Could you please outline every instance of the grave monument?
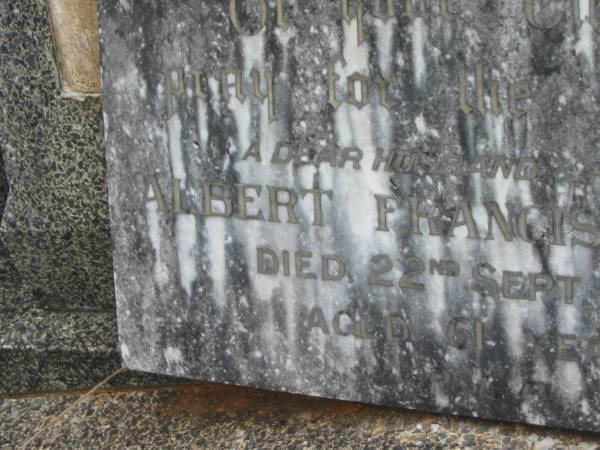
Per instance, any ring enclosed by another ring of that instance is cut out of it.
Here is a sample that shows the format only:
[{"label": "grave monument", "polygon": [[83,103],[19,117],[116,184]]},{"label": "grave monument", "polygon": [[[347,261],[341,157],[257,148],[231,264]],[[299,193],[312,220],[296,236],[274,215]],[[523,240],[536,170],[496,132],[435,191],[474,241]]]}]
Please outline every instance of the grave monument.
[{"label": "grave monument", "polygon": [[600,428],[600,158],[598,48],[599,18],[595,0],[475,2],[464,0],[258,0],[147,2],[102,0],[100,10],[106,140],[120,351],[128,368],[162,374],[406,408],[588,430]]}]

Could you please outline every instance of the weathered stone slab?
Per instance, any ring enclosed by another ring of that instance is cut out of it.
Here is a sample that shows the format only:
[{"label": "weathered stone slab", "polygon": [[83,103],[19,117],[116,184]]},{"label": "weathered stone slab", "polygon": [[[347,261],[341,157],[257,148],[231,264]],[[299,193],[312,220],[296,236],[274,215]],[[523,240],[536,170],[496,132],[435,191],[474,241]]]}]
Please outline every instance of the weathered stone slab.
[{"label": "weathered stone slab", "polygon": [[598,119],[597,19],[594,2],[493,1],[475,5],[467,0],[362,3],[338,1],[183,1],[167,3],[106,0],[101,3],[105,118],[121,352],[129,368],[173,375],[454,414],[595,430],[600,426],[600,324],[598,254],[600,231],[598,209],[600,164]]}]

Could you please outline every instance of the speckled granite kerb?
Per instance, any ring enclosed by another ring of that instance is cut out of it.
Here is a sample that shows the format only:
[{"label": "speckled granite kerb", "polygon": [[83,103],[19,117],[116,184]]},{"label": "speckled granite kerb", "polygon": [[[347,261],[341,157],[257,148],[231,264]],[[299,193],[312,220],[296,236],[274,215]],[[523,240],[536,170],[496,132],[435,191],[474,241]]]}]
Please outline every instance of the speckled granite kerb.
[{"label": "speckled granite kerb", "polygon": [[[41,0],[7,0],[0,3],[0,137],[0,147],[10,190],[0,228],[0,237],[23,281],[40,306],[52,309],[110,309],[113,302],[109,225],[106,197],[105,166],[101,129],[101,103],[97,98],[79,102],[61,98],[60,84],[53,56],[53,44],[46,2]],[[22,298],[15,293],[10,300],[18,303]]]}]

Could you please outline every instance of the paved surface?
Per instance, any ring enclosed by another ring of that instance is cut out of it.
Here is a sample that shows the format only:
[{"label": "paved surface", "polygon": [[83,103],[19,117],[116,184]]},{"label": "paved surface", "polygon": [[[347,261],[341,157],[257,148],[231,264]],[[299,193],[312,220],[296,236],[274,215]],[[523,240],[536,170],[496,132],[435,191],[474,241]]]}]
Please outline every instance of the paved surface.
[{"label": "paved surface", "polygon": [[[26,448],[63,449],[315,449],[417,449],[600,449],[600,436],[486,421],[469,420],[291,395],[217,385],[197,384],[184,386],[131,391],[103,391],[82,401],[56,424]],[[0,449],[16,449],[47,421],[81,398],[81,392],[0,400]]]}]

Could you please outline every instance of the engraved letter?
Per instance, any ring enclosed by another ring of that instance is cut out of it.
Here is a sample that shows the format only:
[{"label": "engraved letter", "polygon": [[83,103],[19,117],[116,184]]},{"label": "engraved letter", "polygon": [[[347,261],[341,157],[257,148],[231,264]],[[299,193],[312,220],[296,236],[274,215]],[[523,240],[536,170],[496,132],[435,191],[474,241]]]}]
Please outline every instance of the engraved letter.
[{"label": "engraved letter", "polygon": [[187,212],[182,209],[182,202],[181,187],[182,179],[173,178],[173,212],[176,214],[186,214]]},{"label": "engraved letter", "polygon": [[503,236],[506,241],[513,241],[514,237],[514,233],[512,227],[506,219],[499,206],[496,202],[492,201],[484,203],[488,212],[488,233],[485,240],[494,240],[493,227],[493,222],[494,220],[500,229]]},{"label": "engraved letter", "polygon": [[349,313],[342,311],[337,313],[336,313],[333,319],[333,327],[336,333],[337,334],[341,336],[349,336],[351,332],[353,334],[352,330],[353,326],[349,326],[349,331],[345,331],[341,329],[341,317],[344,316],[351,320],[353,320],[352,319]]},{"label": "engraved letter", "polygon": [[[230,217],[233,211],[230,192],[228,186],[222,183],[203,183],[202,187],[203,189],[203,211],[205,216]],[[214,200],[222,202],[223,206],[218,212],[213,209],[213,204]],[[219,194],[215,193],[215,187],[221,192]]]},{"label": "engraved letter", "polygon": [[[344,264],[342,260],[338,256],[333,255],[329,256],[322,256],[322,276],[323,280],[328,281],[341,281],[345,277],[346,273],[346,269]],[[336,269],[332,268],[331,263],[335,263],[337,267]]]},{"label": "engraved letter", "polygon": [[449,324],[447,331],[447,335],[451,345],[460,350],[466,350],[470,345],[474,345],[475,349],[479,352],[483,351],[483,323],[478,319],[474,324],[467,320],[458,318],[452,320]]},{"label": "engraved letter", "polygon": [[503,280],[502,289],[504,298],[519,300],[527,300],[528,296],[527,292],[523,291],[515,291],[514,288],[520,287],[523,283],[523,272],[503,271]]},{"label": "engraved letter", "polygon": [[418,3],[418,10],[415,14],[413,3],[413,0],[405,0],[406,13],[409,18],[413,19],[417,17],[421,17],[426,21],[429,17],[429,12],[427,2],[427,0],[416,0]]},{"label": "engraved letter", "polygon": [[295,268],[297,277],[302,278],[311,279],[315,279],[317,278],[316,274],[304,271],[310,268],[310,259],[314,255],[310,252],[299,251],[295,255]]},{"label": "engraved letter", "polygon": [[[222,95],[225,101],[228,101],[231,97],[230,88],[235,88],[235,95],[242,104],[247,99],[243,92],[242,83],[242,75],[241,70],[236,69],[229,67],[223,72],[222,77]],[[232,74],[235,80],[232,84],[229,79]]]},{"label": "engraved letter", "polygon": [[284,30],[284,31],[288,29],[289,27],[288,23],[285,21],[284,16],[284,8],[283,1],[285,0],[277,0],[277,24],[280,28]]},{"label": "engraved letter", "polygon": [[323,210],[322,206],[323,202],[323,193],[331,201],[333,196],[333,191],[322,191],[314,189],[310,189],[308,190],[303,190],[303,198],[310,194],[314,195],[313,196],[314,217],[313,226],[324,226],[323,217]]},{"label": "engraved letter", "polygon": [[[548,29],[552,28],[558,24],[561,20],[563,16],[563,12],[557,12],[549,23],[545,24],[541,23],[536,19],[535,14],[534,8],[536,0],[525,0],[525,14],[530,25],[536,28],[544,29]],[[545,6],[549,3],[548,0],[539,0],[542,6]]]},{"label": "engraved letter", "polygon": [[269,122],[271,123],[275,121],[275,109],[274,98],[273,77],[272,72],[268,71],[266,73],[267,94],[262,92],[260,87],[261,81],[260,73],[256,69],[252,69],[251,74],[254,84],[254,96],[261,102],[259,103],[264,103],[264,99],[268,99],[268,108]]},{"label": "engraved letter", "polygon": [[194,78],[194,95],[199,98],[203,101],[207,101],[207,95],[204,87],[205,83],[205,73],[201,70],[193,70]]},{"label": "engraved letter", "polygon": [[600,229],[593,224],[580,221],[579,216],[584,212],[580,210],[576,210],[572,213],[572,217],[571,219],[573,227],[577,231],[589,234],[593,236],[593,240],[591,242],[587,242],[576,237],[573,238],[572,242],[574,246],[576,245],[588,248],[597,249],[600,245]]},{"label": "engraved letter", "polygon": [[250,158],[254,158],[256,162],[261,162],[262,160],[260,152],[260,148],[259,144],[255,143],[253,143],[243,156],[242,159],[244,161],[248,160]]},{"label": "engraved letter", "polygon": [[588,346],[587,351],[589,359],[596,363],[600,360],[600,338],[596,337],[591,340]]},{"label": "engraved letter", "polygon": [[[469,85],[465,66],[461,66],[459,72],[460,107],[460,108],[466,115],[476,110],[482,114],[485,114],[486,110],[484,90],[484,67],[482,63],[478,63],[476,67],[476,96],[477,104],[476,106],[469,104],[467,92]],[[497,80],[491,80],[490,84],[491,110],[494,114],[499,115],[502,111],[499,102],[499,86]]]},{"label": "engraved letter", "polygon": [[350,0],[342,0],[342,16],[344,20],[349,26],[354,18],[357,20],[357,46],[359,46],[365,41],[364,32],[363,15],[362,4],[362,0],[357,0],[359,4],[355,9],[353,13],[350,12],[350,9],[348,4]]},{"label": "engraved letter", "polygon": [[270,249],[266,248],[257,248],[257,263],[258,273],[262,274],[271,275],[277,275],[279,272],[279,261],[277,256],[275,252]]},{"label": "engraved letter", "polygon": [[[480,240],[481,238],[479,233],[470,207],[467,202],[463,200],[458,202],[455,212],[448,231],[448,236],[454,236],[454,230],[459,227],[466,226],[468,231],[468,239]],[[458,221],[461,215],[463,216],[464,220]]]},{"label": "engraved letter", "polygon": [[541,398],[547,398],[547,386],[545,383],[535,382],[529,382],[524,384],[522,388],[520,393],[522,401],[524,401],[530,396],[537,396]]},{"label": "engraved letter", "polygon": [[[270,199],[270,222],[281,222],[279,215],[279,207],[285,207],[288,214],[288,223],[293,224],[298,224],[299,222],[294,209],[298,201],[298,197],[296,193],[290,189],[274,187],[269,187]],[[288,197],[287,201],[281,201],[279,194],[281,193],[286,193]]]},{"label": "engraved letter", "polygon": [[574,304],[574,291],[575,283],[581,282],[581,278],[577,277],[567,276],[560,276],[560,275],[556,277],[558,282],[564,282],[564,288],[565,294],[564,296],[566,304]]},{"label": "engraved letter", "polygon": [[392,213],[396,210],[388,204],[390,201],[394,201],[400,208],[400,200],[393,196],[388,196],[374,195],[377,201],[378,217],[378,226],[377,231],[389,231],[388,224],[388,213]]},{"label": "engraved letter", "polygon": [[535,208],[531,206],[528,206],[521,209],[517,215],[517,231],[520,238],[524,241],[529,243],[533,242],[529,235],[528,228],[529,224],[528,223],[528,216],[529,212]]},{"label": "engraved letter", "polygon": [[[410,338],[410,332],[409,328],[408,323],[399,316],[395,315],[390,315],[385,317],[385,333],[386,341],[393,342],[403,343],[407,342]],[[395,330],[399,329],[399,331]]]},{"label": "engraved letter", "polygon": [[395,18],[395,11],[394,0],[384,0],[386,5],[386,11],[382,13],[381,2],[383,0],[374,0],[374,3],[372,15],[377,18],[381,19],[387,23],[389,19]]},{"label": "engraved letter", "polygon": [[322,309],[318,307],[314,307],[310,314],[307,322],[309,330],[316,328],[320,328],[324,334],[329,334],[329,330],[327,326],[325,318]]},{"label": "engraved letter", "polygon": [[577,337],[574,335],[559,335],[558,339],[557,350],[557,359],[563,361],[568,361],[577,362],[579,359],[577,353],[575,349],[575,345],[577,342]]},{"label": "engraved letter", "polygon": [[[347,78],[348,96],[348,103],[360,109],[369,104],[369,78],[366,76],[356,72]],[[360,84],[360,100],[357,96],[356,87],[357,83]]]},{"label": "engraved letter", "polygon": [[158,206],[158,211],[167,211],[167,208],[164,197],[160,189],[156,176],[146,176],[146,185],[145,203],[156,201]]},{"label": "engraved letter", "polygon": [[440,227],[438,220],[427,213],[421,213],[420,208],[421,204],[427,201],[423,198],[414,197],[410,199],[411,221],[410,233],[417,235],[422,235],[420,224],[420,219],[424,218],[428,220],[429,228],[429,235],[441,236],[442,235]]},{"label": "engraved letter", "polygon": [[259,210],[256,215],[249,215],[247,211],[247,205],[254,202],[255,198],[248,195],[248,190],[253,190],[256,192],[256,196],[259,197],[262,191],[262,187],[258,185],[249,185],[237,184],[238,192],[238,198],[239,218],[243,220],[254,220],[263,221],[264,219],[263,212]]},{"label": "engraved letter", "polygon": [[[287,164],[291,162],[294,157],[295,152],[291,146],[283,143],[279,143],[276,148],[271,159],[271,164]],[[281,156],[283,152],[284,156]]]},{"label": "engraved letter", "polygon": [[[230,0],[229,5],[229,13],[230,19],[238,33],[245,36],[250,36],[258,34],[262,30],[266,24],[268,11],[267,6],[266,0],[258,0],[260,5],[261,11],[261,21],[259,29],[255,33],[250,33],[243,30],[239,20],[239,16],[237,10],[237,0]],[[247,9],[248,8],[250,3],[247,3]],[[251,0],[246,0],[248,2]]]},{"label": "engraved letter", "polygon": [[347,63],[343,56],[341,52],[332,57],[328,63],[328,84],[329,98],[328,103],[333,106],[336,111],[341,106],[342,102],[339,101],[336,96],[336,83],[340,78],[335,72],[335,64],[339,61],[342,65],[342,67],[346,67]]},{"label": "engraved letter", "polygon": [[[391,85],[391,81],[387,80],[383,77],[379,77],[374,81],[378,85],[379,93],[379,99],[380,105],[384,107],[389,110],[392,110],[396,104],[389,99],[389,86]],[[392,81],[396,81],[395,76],[392,76]]]},{"label": "engraved letter", "polygon": [[363,151],[358,148],[352,147],[348,147],[343,149],[342,155],[340,159],[338,167],[344,168],[347,162],[352,162],[352,166],[354,170],[361,170],[361,161],[364,155]]},{"label": "engraved letter", "polygon": [[518,109],[518,101],[531,97],[531,93],[528,81],[522,81],[514,83],[509,83],[509,108],[510,112],[515,119],[519,118],[526,114],[526,110]]},{"label": "engraved letter", "polygon": [[440,8],[441,16],[444,17],[449,17],[456,16],[459,14],[457,13],[451,12],[448,3],[449,0],[440,0]]},{"label": "engraved letter", "polygon": [[478,284],[475,285],[473,289],[482,295],[488,295],[493,296],[497,295],[500,291],[500,285],[491,277],[484,275],[483,270],[486,270],[493,273],[497,270],[488,263],[481,263],[474,267],[472,274],[474,279]]},{"label": "engraved letter", "polygon": [[546,292],[550,291],[555,287],[555,283],[551,275],[543,273],[529,274],[529,300],[533,301],[537,300],[537,292]]},{"label": "engraved letter", "polygon": [[372,169],[374,171],[379,171],[381,165],[385,162],[384,170],[390,172],[392,165],[398,154],[396,151],[392,151],[386,155],[384,149],[377,148],[377,153],[373,162]]},{"label": "engraved letter", "polygon": [[[179,67],[168,67],[163,70],[165,75],[167,111],[168,113],[167,119],[170,119],[173,114],[175,109],[174,105],[174,101],[185,93],[185,79],[183,69]],[[176,74],[176,84],[173,83],[173,75]]]}]

